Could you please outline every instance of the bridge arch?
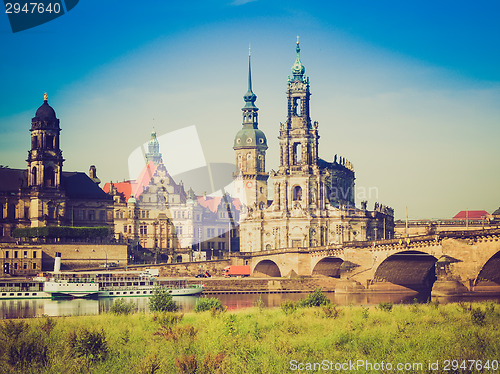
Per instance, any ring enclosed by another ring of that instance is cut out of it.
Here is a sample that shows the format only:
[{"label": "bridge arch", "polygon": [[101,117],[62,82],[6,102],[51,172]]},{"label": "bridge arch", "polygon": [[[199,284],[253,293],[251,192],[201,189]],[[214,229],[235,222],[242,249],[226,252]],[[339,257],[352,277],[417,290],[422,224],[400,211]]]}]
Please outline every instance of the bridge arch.
[{"label": "bridge arch", "polygon": [[329,256],[321,259],[317,262],[312,271],[312,275],[319,275],[336,278],[340,278],[341,267],[344,262],[341,258]]},{"label": "bridge arch", "polygon": [[418,251],[403,251],[392,255],[386,258],[377,268],[374,277],[374,282],[388,282],[408,288],[417,291],[430,291],[436,279],[435,265],[437,258],[424,252]]},{"label": "bridge arch", "polygon": [[495,254],[484,264],[479,273],[473,285],[477,285],[481,283],[486,283],[493,282],[500,285],[500,251]]},{"label": "bridge arch", "polygon": [[261,276],[274,277],[281,277],[281,272],[278,266],[274,261],[268,259],[264,259],[257,263],[253,270],[252,275],[263,277]]}]

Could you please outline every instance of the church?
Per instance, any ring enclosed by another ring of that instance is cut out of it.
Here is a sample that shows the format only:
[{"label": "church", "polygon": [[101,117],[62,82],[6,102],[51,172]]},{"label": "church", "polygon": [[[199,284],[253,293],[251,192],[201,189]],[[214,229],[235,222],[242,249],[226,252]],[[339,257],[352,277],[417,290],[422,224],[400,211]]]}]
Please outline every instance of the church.
[{"label": "church", "polygon": [[[268,147],[265,133],[258,128],[258,109],[255,104],[257,98],[252,89],[250,54],[249,61],[248,90],[244,96],[243,119],[242,127],[235,136],[233,148],[236,154],[235,193],[244,205],[240,218],[240,252],[253,252],[292,248],[307,248],[322,247],[352,241],[367,241],[393,238],[394,232],[394,209],[376,203],[373,211],[367,210],[367,203],[362,201],[360,209],[355,207],[355,173],[353,164],[344,158],[335,156],[331,162],[319,158],[319,125],[310,118],[310,84],[300,57],[300,44],[297,40],[296,59],[287,83],[287,119],[279,127],[280,160],[278,170],[267,173],[265,167],[265,158]],[[268,180],[270,176],[274,195],[272,201],[268,200]]]},{"label": "church", "polygon": [[48,104],[48,97],[45,93],[43,103],[37,110],[31,122],[31,148],[28,153],[27,169],[16,169],[5,167],[0,167],[0,202],[2,209],[0,220],[1,241],[13,241],[12,232],[15,228],[51,226],[106,226],[113,229],[113,199],[99,187],[100,181],[97,177],[95,165],[90,167],[89,176],[82,172],[73,172],[63,171],[63,165],[64,161],[60,144],[60,121],[56,116],[54,109]]}]

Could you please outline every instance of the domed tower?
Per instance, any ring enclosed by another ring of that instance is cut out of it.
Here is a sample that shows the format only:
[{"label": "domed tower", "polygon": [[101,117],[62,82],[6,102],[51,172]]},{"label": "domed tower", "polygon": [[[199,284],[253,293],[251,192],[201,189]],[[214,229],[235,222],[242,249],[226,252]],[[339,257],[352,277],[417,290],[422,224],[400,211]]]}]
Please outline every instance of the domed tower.
[{"label": "domed tower", "polygon": [[146,154],[146,160],[148,164],[152,160],[153,164],[158,165],[162,159],[162,155],[159,151],[159,143],[157,139],[157,135],[155,130],[153,129],[150,140],[148,143],[148,151]]},{"label": "domed tower", "polygon": [[44,102],[38,109],[35,115],[32,119],[31,134],[31,149],[28,154],[28,168],[29,172],[28,181],[28,186],[35,189],[60,189],[61,185],[61,177],[63,161],[59,138],[61,130],[59,126],[60,121],[56,117],[55,111],[48,103],[47,94],[44,94]]},{"label": "domed tower", "polygon": [[248,90],[244,96],[245,105],[242,109],[243,115],[242,129],[236,134],[233,148],[236,154],[236,158],[237,172],[235,173],[236,181],[236,193],[247,207],[263,209],[267,206],[267,183],[268,175],[265,170],[265,154],[268,147],[266,136],[262,131],[258,129],[258,109],[255,105],[256,97],[252,90],[251,71],[251,57],[249,52]]},{"label": "domed tower", "polygon": [[31,148],[28,154],[28,187],[30,191],[30,219],[32,227],[36,227],[50,225],[62,225],[66,214],[66,203],[65,194],[61,185],[62,167],[64,161],[60,147],[60,132],[59,121],[54,110],[48,103],[46,92],[43,103],[36,112],[35,117],[32,118],[31,133]]}]

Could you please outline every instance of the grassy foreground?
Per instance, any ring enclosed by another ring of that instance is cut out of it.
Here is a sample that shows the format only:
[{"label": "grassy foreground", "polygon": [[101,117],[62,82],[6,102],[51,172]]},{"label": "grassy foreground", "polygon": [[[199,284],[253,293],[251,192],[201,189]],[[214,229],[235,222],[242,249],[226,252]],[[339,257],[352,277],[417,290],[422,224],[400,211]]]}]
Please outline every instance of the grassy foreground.
[{"label": "grassy foreground", "polygon": [[[322,363],[322,369],[308,372],[335,372],[335,363],[362,362],[392,364],[394,372],[398,363],[422,363],[422,370],[415,366],[412,372],[443,372],[446,360],[482,360],[481,365],[500,359],[500,305],[491,303],[437,305],[439,304],[383,305],[369,308],[325,306],[321,307],[268,309],[258,307],[234,312],[227,312],[215,310],[182,315],[178,313],[82,316],[76,317],[42,318],[19,321],[3,321],[0,325],[0,373],[260,373],[306,372],[306,364]],[[428,365],[438,361],[439,370],[430,371]],[[366,366],[362,366],[355,372],[366,372]],[[498,372],[484,369],[480,372]]]}]

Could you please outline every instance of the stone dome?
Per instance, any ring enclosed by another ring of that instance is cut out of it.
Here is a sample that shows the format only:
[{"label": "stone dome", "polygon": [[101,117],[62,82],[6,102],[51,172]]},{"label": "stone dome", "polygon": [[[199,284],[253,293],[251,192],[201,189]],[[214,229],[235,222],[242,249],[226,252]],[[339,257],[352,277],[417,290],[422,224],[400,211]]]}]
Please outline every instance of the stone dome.
[{"label": "stone dome", "polygon": [[235,136],[234,144],[233,148],[258,147],[265,147],[267,150],[267,140],[264,132],[258,129],[252,128],[242,128]]},{"label": "stone dome", "polygon": [[56,118],[56,114],[53,108],[48,104],[47,100],[44,100],[44,103],[38,108],[36,112],[35,117],[40,119],[41,120],[55,120]]}]

